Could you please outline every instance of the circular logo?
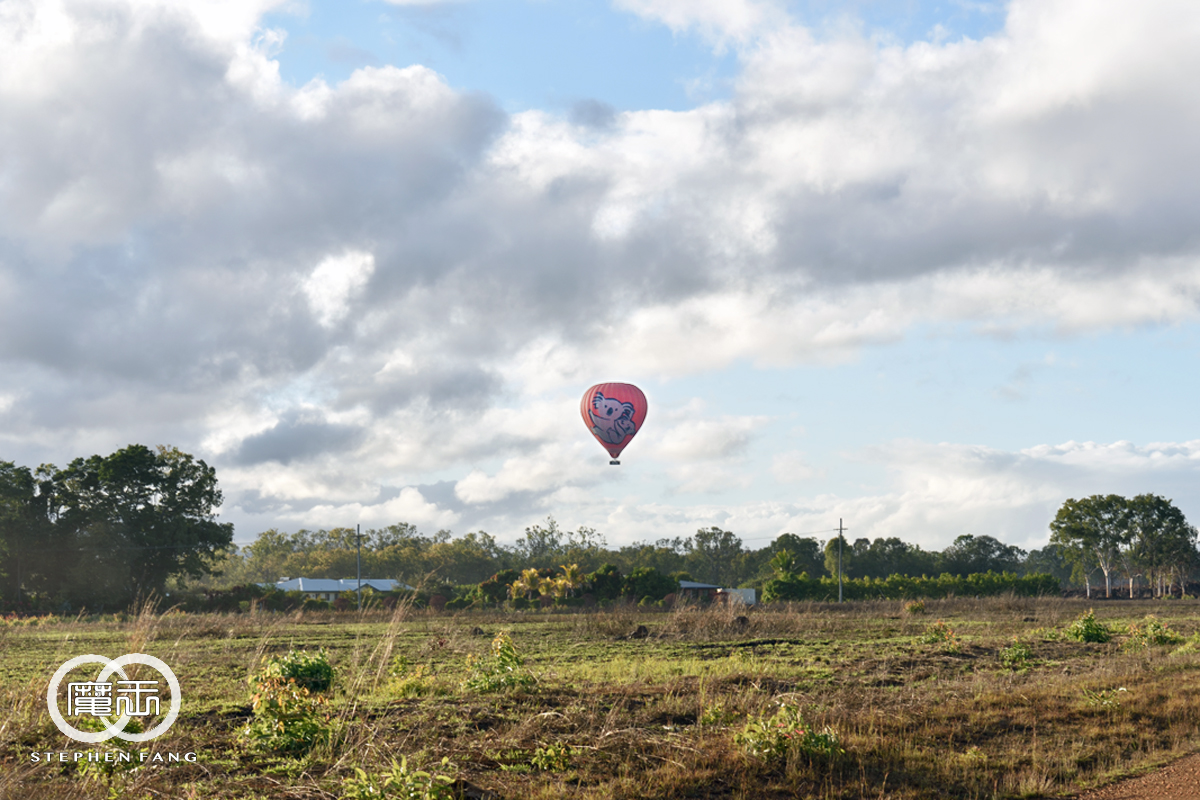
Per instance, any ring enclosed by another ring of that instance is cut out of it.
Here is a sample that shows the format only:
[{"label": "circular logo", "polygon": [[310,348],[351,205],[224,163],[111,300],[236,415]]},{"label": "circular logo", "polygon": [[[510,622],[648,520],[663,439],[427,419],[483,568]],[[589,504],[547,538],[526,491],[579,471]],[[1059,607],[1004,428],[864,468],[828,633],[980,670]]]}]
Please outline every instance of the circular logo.
[{"label": "circular logo", "polygon": [[[54,673],[47,690],[48,711],[55,724],[62,733],[75,740],[86,743],[98,743],[116,737],[133,742],[149,741],[165,733],[175,722],[181,706],[181,693],[178,681],[172,670],[161,660],[150,655],[135,653],[112,659],[97,655],[83,655],[68,660]],[[70,694],[69,706],[73,702],[77,710],[81,705],[104,725],[105,730],[100,732],[81,731],[67,722],[58,708],[58,693],[61,682],[71,670],[79,666],[92,663],[104,665],[95,681],[68,684],[69,692],[78,692],[80,697]],[[130,681],[123,667],[131,664],[143,664],[157,671],[164,677],[171,692],[171,700],[168,712],[159,724],[150,730],[139,734],[126,733],[124,729],[131,716],[146,716],[152,700],[156,714],[159,708],[157,689],[151,689],[148,684],[157,685],[157,681]],[[104,718],[112,715],[112,704],[114,699],[108,679],[115,674],[121,677],[117,687],[116,710],[121,712],[116,722],[111,724]]]}]

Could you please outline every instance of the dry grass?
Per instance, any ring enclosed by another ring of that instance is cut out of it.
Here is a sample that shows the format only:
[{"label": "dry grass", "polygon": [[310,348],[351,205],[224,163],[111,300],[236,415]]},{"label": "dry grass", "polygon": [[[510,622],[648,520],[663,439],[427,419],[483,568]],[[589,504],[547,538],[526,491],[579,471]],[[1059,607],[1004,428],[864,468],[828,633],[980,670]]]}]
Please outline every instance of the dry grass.
[{"label": "dry grass", "polygon": [[[1101,646],[1063,640],[1054,635],[1089,607],[1077,600],[1005,598],[927,601],[924,615],[907,614],[900,603],[797,604],[766,610],[681,608],[666,614],[625,609],[572,615],[468,613],[439,615],[406,607],[351,613],[212,615],[159,614],[144,606],[127,619],[66,620],[2,631],[8,677],[1,688],[8,713],[0,722],[0,797],[77,797],[332,798],[355,766],[375,771],[402,757],[431,766],[448,756],[459,778],[508,798],[895,798],[1057,797],[1192,751],[1200,733],[1200,654],[1156,647],[1136,654],[1122,652],[1119,639]],[[137,645],[169,662],[185,681],[185,716],[155,748],[200,753],[200,762],[101,778],[79,776],[72,765],[29,765],[28,752],[66,748],[40,701],[55,663],[82,652],[116,654]],[[338,692],[331,707],[331,740],[300,760],[249,753],[235,736],[249,714],[245,677],[264,657],[295,647],[325,648],[339,672]],[[746,756],[732,740],[749,719],[771,714],[780,702],[797,705],[811,724],[835,730],[846,753],[835,760],[794,756],[769,764]],[[482,654],[499,630],[508,630],[539,683],[531,690],[477,696],[460,690],[468,656]],[[1118,629],[1153,612],[1187,637],[1200,630],[1200,603],[1095,603],[1097,617]],[[1034,656],[1020,672],[1002,666],[998,653],[1015,639],[1028,644]],[[941,619],[955,630],[958,649],[921,643],[924,628]],[[420,690],[399,695],[392,673],[399,657]],[[550,748],[568,755],[552,770],[536,755]],[[640,625],[649,635],[630,638]]]}]

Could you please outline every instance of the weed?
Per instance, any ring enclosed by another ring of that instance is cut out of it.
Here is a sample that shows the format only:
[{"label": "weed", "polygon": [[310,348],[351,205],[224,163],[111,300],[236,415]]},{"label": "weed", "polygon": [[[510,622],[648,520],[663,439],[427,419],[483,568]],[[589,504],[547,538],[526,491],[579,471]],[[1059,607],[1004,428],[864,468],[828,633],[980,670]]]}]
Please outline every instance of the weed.
[{"label": "weed", "polygon": [[953,653],[961,650],[961,645],[954,630],[942,620],[938,620],[937,622],[930,624],[920,638],[921,642],[927,644],[940,644],[944,651]]},{"label": "weed", "polygon": [[911,600],[904,603],[903,609],[906,614],[915,616],[925,614],[926,610],[925,604],[923,600]]},{"label": "weed", "polygon": [[564,743],[557,743],[542,747],[538,747],[530,759],[531,766],[537,770],[551,772],[564,772],[571,767],[572,758],[577,754],[576,749]]},{"label": "weed", "polygon": [[332,686],[334,673],[323,652],[314,655],[303,652],[290,651],[285,657],[270,659],[249,681],[253,694],[251,700],[255,718],[241,733],[253,748],[288,755],[302,754],[329,738],[328,718],[320,710],[329,700],[321,693]]},{"label": "weed", "polygon": [[1033,657],[1033,652],[1030,646],[1014,638],[1012,644],[1000,650],[999,659],[1003,667],[1017,672],[1028,668]]},{"label": "weed", "polygon": [[1200,652],[1200,632],[1197,632],[1183,642],[1181,646],[1172,651],[1171,656]]},{"label": "weed", "polygon": [[1119,709],[1121,704],[1122,694],[1127,694],[1127,690],[1124,686],[1116,689],[1098,690],[1083,689],[1082,694],[1086,706],[1097,709],[1112,711]]},{"label": "weed", "polygon": [[724,703],[717,702],[706,707],[700,716],[698,722],[702,726],[718,727],[727,725],[735,719],[736,715],[726,710]]},{"label": "weed", "polygon": [[1096,619],[1093,610],[1089,609],[1089,611],[1082,615],[1071,624],[1064,632],[1066,637],[1081,642],[1099,643],[1108,642],[1112,637],[1112,632],[1110,628]]},{"label": "weed", "polygon": [[1163,646],[1183,643],[1184,637],[1175,631],[1171,630],[1168,624],[1159,620],[1154,615],[1147,615],[1141,623],[1135,622],[1129,624],[1126,631],[1127,637],[1122,646],[1122,650],[1129,652],[1137,652],[1145,650],[1152,646]]},{"label": "weed", "polygon": [[[360,768],[355,768],[355,776],[342,780],[341,800],[374,800],[378,798],[402,800],[452,800],[454,779],[446,775],[420,770],[409,769],[406,756],[397,764],[394,760],[390,771],[374,774],[368,773]],[[449,758],[443,758],[441,764],[442,769],[449,769]]]},{"label": "weed", "polygon": [[531,689],[536,683],[536,679],[523,665],[523,660],[518,653],[507,631],[500,631],[492,641],[489,655],[479,658],[470,655],[467,665],[469,673],[463,682],[463,688],[482,693],[492,692],[518,688],[526,690]]},{"label": "weed", "polygon": [[748,721],[742,731],[734,736],[734,743],[742,748],[748,755],[769,762],[785,759],[789,755],[831,758],[844,753],[833,730],[827,727],[819,733],[805,721],[798,707],[782,703],[779,709],[770,719],[761,715]]}]

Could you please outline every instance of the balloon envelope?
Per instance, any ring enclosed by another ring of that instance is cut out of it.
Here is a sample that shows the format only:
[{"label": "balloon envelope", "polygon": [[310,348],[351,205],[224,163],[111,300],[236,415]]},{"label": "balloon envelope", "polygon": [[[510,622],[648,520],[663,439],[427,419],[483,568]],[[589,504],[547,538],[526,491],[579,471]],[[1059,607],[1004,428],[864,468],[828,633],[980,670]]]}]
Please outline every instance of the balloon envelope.
[{"label": "balloon envelope", "polygon": [[617,383],[603,383],[590,387],[583,396],[580,408],[582,417],[586,425],[595,437],[615,460],[641,428],[647,414],[647,401],[641,390],[631,384]]}]

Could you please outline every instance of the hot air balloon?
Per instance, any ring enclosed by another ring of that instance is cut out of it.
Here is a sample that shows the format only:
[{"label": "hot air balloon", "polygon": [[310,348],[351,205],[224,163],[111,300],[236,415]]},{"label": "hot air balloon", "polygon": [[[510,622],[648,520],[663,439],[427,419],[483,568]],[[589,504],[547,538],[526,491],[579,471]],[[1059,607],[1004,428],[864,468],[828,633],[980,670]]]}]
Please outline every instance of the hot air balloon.
[{"label": "hot air balloon", "polygon": [[620,463],[617,459],[624,448],[642,427],[647,413],[647,401],[641,390],[631,384],[619,383],[602,383],[588,388],[581,401],[581,414],[585,424],[596,438],[612,457],[610,464],[616,465]]}]

